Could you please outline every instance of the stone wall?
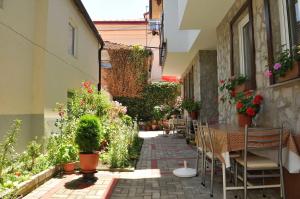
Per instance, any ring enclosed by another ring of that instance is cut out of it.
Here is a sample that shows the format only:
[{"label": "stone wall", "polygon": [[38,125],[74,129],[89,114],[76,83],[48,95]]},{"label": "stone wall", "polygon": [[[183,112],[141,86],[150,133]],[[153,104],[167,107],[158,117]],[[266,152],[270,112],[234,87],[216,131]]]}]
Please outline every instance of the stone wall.
[{"label": "stone wall", "polygon": [[[266,29],[264,13],[264,1],[260,0],[253,0],[254,29],[255,49],[256,76],[257,92],[264,96],[264,102],[261,111],[255,119],[256,123],[260,125],[271,126],[278,126],[282,124],[287,128],[291,129],[294,132],[300,134],[300,78],[285,83],[270,85],[268,78],[264,77],[264,72],[268,64],[267,57],[268,59],[267,48]],[[217,48],[218,56],[217,54],[218,68],[218,80],[224,79],[230,77],[230,26],[229,24],[231,20],[245,2],[245,0],[237,0],[217,28]],[[219,110],[220,118],[226,118],[231,122],[236,123],[237,120],[235,107],[226,103],[223,104],[219,103]],[[279,42],[278,39],[272,42]],[[272,7],[271,10],[275,10]]]},{"label": "stone wall", "polygon": [[213,50],[209,51],[200,50],[196,55],[191,63],[191,66],[187,69],[186,74],[193,70],[193,74],[194,88],[193,87],[195,101],[196,100],[202,101],[202,107],[200,111],[200,118],[202,119],[216,117],[218,116],[218,105],[217,101],[218,97],[217,86],[217,52]]}]

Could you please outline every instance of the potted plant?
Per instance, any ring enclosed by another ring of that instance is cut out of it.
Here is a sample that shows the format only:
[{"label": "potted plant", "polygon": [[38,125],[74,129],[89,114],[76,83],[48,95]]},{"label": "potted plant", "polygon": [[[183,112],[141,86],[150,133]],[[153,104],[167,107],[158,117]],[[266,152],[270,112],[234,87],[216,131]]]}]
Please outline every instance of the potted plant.
[{"label": "potted plant", "polygon": [[242,92],[246,90],[246,87],[245,82],[246,82],[248,78],[247,77],[243,75],[238,75],[240,76],[233,76],[229,78],[224,80],[220,80],[219,90],[222,92],[226,92],[225,93],[221,98],[221,101],[231,100],[235,97],[237,93]]},{"label": "potted plant", "polygon": [[196,120],[198,117],[198,111],[200,110],[201,106],[201,102],[199,101],[195,101],[192,99],[184,99],[182,103],[182,108],[186,110],[190,115],[193,120]]},{"label": "potted plant", "polygon": [[76,162],[78,155],[77,157],[78,152],[76,147],[73,145],[69,143],[62,143],[58,149],[58,155],[63,168],[65,173],[68,174],[74,173],[75,167],[75,160]]},{"label": "potted plant", "polygon": [[260,95],[255,95],[253,91],[246,91],[238,94],[237,93],[236,100],[236,107],[238,114],[238,122],[240,127],[245,127],[246,123],[249,126],[253,125],[252,124],[252,118],[256,116],[260,109],[260,106],[263,100],[263,97]]},{"label": "potted plant", "polygon": [[298,46],[293,49],[293,52],[289,49],[282,50],[278,55],[278,57],[274,65],[269,69],[265,71],[265,76],[268,77],[274,76],[276,78],[277,82],[282,82],[299,77],[300,73],[300,63],[299,65],[300,57],[300,46]]},{"label": "potted plant", "polygon": [[86,173],[92,173],[96,172],[96,168],[98,164],[99,156],[99,151],[96,151],[99,149],[100,145],[100,125],[99,118],[93,115],[85,115],[80,118],[80,119],[76,132],[75,137],[75,141],[77,144],[79,148],[80,154],[79,153],[80,166],[81,172]]}]

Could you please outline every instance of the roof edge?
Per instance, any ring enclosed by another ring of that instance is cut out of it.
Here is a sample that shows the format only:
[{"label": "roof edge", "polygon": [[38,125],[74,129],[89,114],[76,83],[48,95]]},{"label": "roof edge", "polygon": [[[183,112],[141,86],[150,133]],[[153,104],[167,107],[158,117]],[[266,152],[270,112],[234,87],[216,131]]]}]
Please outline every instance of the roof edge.
[{"label": "roof edge", "polygon": [[73,0],[74,3],[78,9],[85,19],[88,24],[90,28],[94,34],[96,38],[101,45],[102,46],[106,45],[105,44],[102,38],[94,24],[88,13],[81,0]]}]

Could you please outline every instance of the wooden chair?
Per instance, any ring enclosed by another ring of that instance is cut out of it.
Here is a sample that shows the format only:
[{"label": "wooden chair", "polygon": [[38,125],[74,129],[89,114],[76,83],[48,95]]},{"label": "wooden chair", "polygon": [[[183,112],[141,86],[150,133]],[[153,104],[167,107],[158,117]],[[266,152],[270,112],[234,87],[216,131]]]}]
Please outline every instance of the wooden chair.
[{"label": "wooden chair", "polygon": [[[236,161],[243,169],[244,198],[247,199],[247,189],[260,189],[280,187],[281,198],[285,198],[284,187],[283,175],[282,154],[282,142],[283,128],[249,128],[246,125],[245,130],[245,134],[244,141],[245,139],[244,153],[243,157],[236,158]],[[249,150],[265,150],[270,149],[277,150],[278,154],[278,160],[279,161],[275,162],[267,158],[255,155],[249,153]],[[280,177],[280,184],[264,185],[264,178],[268,177]],[[252,185],[248,182],[248,178],[262,178],[262,185]],[[279,175],[274,173],[266,174],[265,175],[265,171],[279,171]],[[261,171],[261,175],[256,173],[254,174],[250,174],[254,171],[256,172]]]},{"label": "wooden chair", "polygon": [[173,129],[174,136],[176,131],[176,134],[181,134],[185,136],[187,135],[188,129],[188,125],[187,118],[182,118],[184,119],[178,118],[177,118],[173,120],[174,122],[174,131]]},{"label": "wooden chair", "polygon": [[[210,196],[213,197],[214,177],[215,170],[215,166],[216,166],[218,162],[222,166],[223,184],[224,194],[223,198],[225,199],[227,197],[226,194],[227,187],[226,184],[226,169],[224,164],[216,155],[214,143],[215,135],[215,133],[210,129],[208,121],[206,124],[201,126],[203,132],[204,148],[205,146],[204,155],[204,167],[202,179],[203,179],[202,183],[205,187],[205,183],[204,178],[206,174],[206,165],[207,161],[211,162],[211,168],[210,166],[211,171],[210,176]],[[231,160],[232,160],[239,157],[239,153],[229,153],[230,159]]]}]

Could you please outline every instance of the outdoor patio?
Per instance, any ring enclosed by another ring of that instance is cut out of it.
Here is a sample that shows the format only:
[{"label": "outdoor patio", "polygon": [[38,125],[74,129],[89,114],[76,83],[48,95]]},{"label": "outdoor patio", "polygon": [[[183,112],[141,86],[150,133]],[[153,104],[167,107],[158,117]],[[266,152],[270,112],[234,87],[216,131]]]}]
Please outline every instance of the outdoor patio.
[{"label": "outdoor patio", "polygon": [[[188,167],[195,168],[196,158],[196,152],[195,147],[186,144],[184,137],[170,135],[168,136],[163,136],[161,131],[151,132],[142,131],[139,136],[144,138],[144,143],[142,148],[141,155],[134,172],[105,172],[101,171],[96,174],[98,179],[95,184],[81,183],[76,179],[80,177],[79,175],[71,175],[60,178],[53,178],[37,189],[25,197],[25,199],[48,198],[96,198],[135,199],[168,198],[172,199],[187,198],[185,199],[199,198],[203,199],[210,198],[208,184],[209,182],[208,175],[206,181],[208,186],[202,187],[200,177],[186,178],[179,178],[174,176],[172,172],[175,168],[182,167],[185,159],[188,163]],[[222,179],[221,170],[218,170],[215,180],[214,198],[222,198]],[[271,199],[279,198],[279,193],[273,190],[265,190],[266,198]],[[227,193],[228,198],[235,198],[235,194],[239,198],[243,198],[241,190]],[[249,198],[262,198],[262,191],[250,191]]]}]

